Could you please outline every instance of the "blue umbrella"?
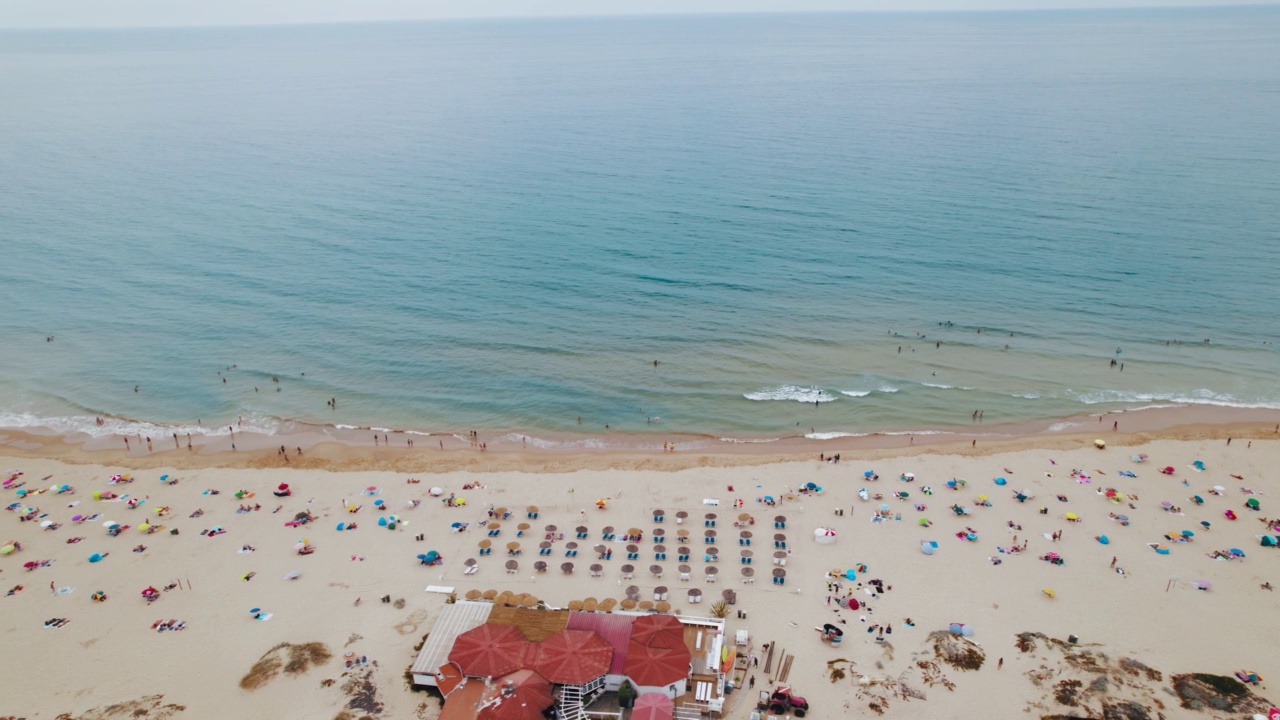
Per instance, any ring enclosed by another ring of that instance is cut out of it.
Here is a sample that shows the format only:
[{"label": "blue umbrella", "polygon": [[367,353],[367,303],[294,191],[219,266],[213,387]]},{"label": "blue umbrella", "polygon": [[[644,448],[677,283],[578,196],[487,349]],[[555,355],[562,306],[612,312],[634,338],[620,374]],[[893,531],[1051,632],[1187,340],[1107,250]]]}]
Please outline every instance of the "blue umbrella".
[{"label": "blue umbrella", "polygon": [[165,481],[169,478],[169,474],[165,474],[160,476],[160,481]]},{"label": "blue umbrella", "polygon": [[346,522],[341,522],[336,525],[336,530],[341,531],[345,530],[346,526]]},{"label": "blue umbrella", "polygon": [[864,477],[873,477],[875,473],[871,470],[866,470],[868,471],[864,471]]},{"label": "blue umbrella", "polygon": [[1109,544],[1109,539],[1107,535],[1100,535],[1098,538],[1098,542],[1104,545]]},{"label": "blue umbrella", "polygon": [[1003,486],[1007,484],[1007,479],[1003,477],[999,477],[994,480],[995,484],[999,486]]},{"label": "blue umbrella", "polygon": [[386,527],[388,523],[386,517],[382,517],[380,516],[377,521],[377,524],[382,527]]},{"label": "blue umbrella", "polygon": [[102,560],[103,556],[98,553],[92,553],[88,559],[90,563],[96,563]]},{"label": "blue umbrella", "polygon": [[1211,527],[1211,526],[1210,522],[1206,521],[1201,521],[1200,524],[1207,529]]},{"label": "blue umbrella", "polygon": [[385,505],[385,501],[382,499],[376,499],[373,504],[377,507],[381,507]]},{"label": "blue umbrella", "polygon": [[856,574],[854,570],[850,569],[845,571],[844,576],[846,580],[852,581],[856,579]]}]

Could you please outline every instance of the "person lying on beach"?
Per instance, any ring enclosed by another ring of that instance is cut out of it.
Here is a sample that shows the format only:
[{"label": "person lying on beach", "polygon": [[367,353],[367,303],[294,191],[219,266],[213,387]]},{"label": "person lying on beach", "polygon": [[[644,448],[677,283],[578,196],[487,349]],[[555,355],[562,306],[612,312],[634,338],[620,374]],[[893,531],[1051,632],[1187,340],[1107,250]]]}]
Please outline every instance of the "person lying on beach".
[{"label": "person lying on beach", "polygon": [[54,618],[44,622],[44,626],[47,627],[59,628],[69,623],[71,620],[64,618]]}]

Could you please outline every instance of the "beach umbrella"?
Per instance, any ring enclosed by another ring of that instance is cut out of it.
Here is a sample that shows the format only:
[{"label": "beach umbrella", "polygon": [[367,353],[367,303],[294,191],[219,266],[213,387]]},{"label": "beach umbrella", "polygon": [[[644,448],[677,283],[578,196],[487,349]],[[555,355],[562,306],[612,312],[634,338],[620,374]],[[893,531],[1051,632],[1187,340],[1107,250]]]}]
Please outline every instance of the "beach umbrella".
[{"label": "beach umbrella", "polygon": [[385,527],[388,525],[388,521],[386,517],[380,516],[377,521],[377,524],[381,527]]},{"label": "beach umbrella", "polygon": [[51,520],[46,520],[42,522],[40,526],[43,528],[47,528],[53,525],[53,521]]},{"label": "beach umbrella", "polygon": [[5,555],[10,554],[15,551],[16,548],[14,544],[11,543],[0,546],[0,555]]},{"label": "beach umbrella", "polygon": [[[630,714],[631,720],[672,720],[674,716],[674,701],[663,692],[646,692],[637,698]],[[836,632],[843,632],[837,628]]]},{"label": "beach umbrella", "polygon": [[532,661],[532,669],[553,683],[580,685],[608,673],[614,652],[613,647],[598,634],[590,630],[568,629],[557,632],[536,645]]},{"label": "beach umbrella", "polygon": [[1094,444],[1098,449],[1104,449],[1106,446],[1106,442],[1101,439],[1095,439]]},{"label": "beach umbrella", "polygon": [[647,645],[633,641],[629,644],[623,671],[635,685],[661,687],[687,679],[691,653],[683,642],[673,646],[661,646]]},{"label": "beach umbrella", "polygon": [[1065,514],[1065,518],[1070,521],[1073,521],[1079,519],[1079,516],[1075,513],[1069,512]]},{"label": "beach umbrella", "polygon": [[918,519],[918,524],[924,527],[930,526],[931,522],[928,518],[922,517]]},{"label": "beach umbrella", "polygon": [[1201,521],[1200,523],[1204,528],[1208,529],[1211,527],[1211,523],[1208,521]]},{"label": "beach umbrella", "polygon": [[381,499],[377,499],[373,503],[375,507],[382,508],[385,504],[385,500]]},{"label": "beach umbrella", "polygon": [[295,571],[290,571],[283,576],[283,579],[290,580],[294,580],[299,578],[301,574],[300,571],[293,570]]},{"label": "beach umbrella", "polygon": [[868,470],[864,471],[863,476],[869,478],[874,476],[875,472],[872,470]]},{"label": "beach umbrella", "polygon": [[431,496],[438,496],[444,493],[442,487],[437,487],[433,486],[428,491]]},{"label": "beach umbrella", "polygon": [[1258,499],[1250,497],[1246,501],[1246,506],[1251,509],[1256,510],[1260,508],[1260,503]]},{"label": "beach umbrella", "polygon": [[101,561],[104,556],[99,553],[93,553],[88,557],[89,563],[96,563]]},{"label": "beach umbrella", "polygon": [[1109,539],[1107,535],[1100,535],[1097,539],[1099,543],[1105,545],[1109,544]]},{"label": "beach umbrella", "polygon": [[1044,595],[1050,598],[1054,598],[1056,595],[1056,591],[1048,587],[1044,587],[1041,591]]},{"label": "beach umbrella", "polygon": [[1244,551],[1238,548],[1232,548],[1228,551],[1231,555],[1243,558],[1246,557]]},{"label": "beach umbrella", "polygon": [[1193,460],[1193,466],[1199,471],[1205,470],[1205,463],[1201,460]]},{"label": "beach umbrella", "polygon": [[1189,530],[1184,530],[1180,532],[1183,537],[1190,538],[1194,537],[1195,533]]},{"label": "beach umbrella", "polygon": [[1007,484],[1006,478],[1002,477],[997,477],[993,482],[998,486],[1003,486]]},{"label": "beach umbrella", "polygon": [[1199,590],[1205,591],[1211,589],[1212,585],[1208,580],[1196,580],[1191,582],[1192,586]]},{"label": "beach umbrella", "polygon": [[458,635],[448,656],[449,660],[457,664],[464,675],[490,678],[512,672],[520,667],[531,645],[519,629],[511,625],[484,624]]},{"label": "beach umbrella", "polygon": [[[923,553],[927,555],[932,555],[936,552],[938,545],[936,541],[922,541],[920,545]],[[846,571],[850,573],[854,571]]]}]

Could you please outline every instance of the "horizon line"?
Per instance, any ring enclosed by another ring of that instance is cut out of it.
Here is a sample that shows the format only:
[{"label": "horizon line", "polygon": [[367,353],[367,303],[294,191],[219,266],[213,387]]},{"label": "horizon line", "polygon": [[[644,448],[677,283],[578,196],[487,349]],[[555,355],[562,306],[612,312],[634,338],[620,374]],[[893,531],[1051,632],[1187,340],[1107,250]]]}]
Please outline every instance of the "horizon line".
[{"label": "horizon line", "polygon": [[550,20],[592,20],[596,19],[725,17],[748,16],[845,15],[956,15],[1025,14],[1059,12],[1100,12],[1249,9],[1280,6],[1280,0],[1246,0],[1230,4],[1196,4],[1097,6],[1060,6],[1025,8],[921,9],[779,10],[704,11],[647,13],[643,12],[542,14],[538,15],[489,15],[434,17],[412,17],[368,19],[223,23],[203,24],[199,23],[142,25],[65,25],[0,26],[0,32],[112,30],[156,30],[235,29],[412,23],[427,23]]}]

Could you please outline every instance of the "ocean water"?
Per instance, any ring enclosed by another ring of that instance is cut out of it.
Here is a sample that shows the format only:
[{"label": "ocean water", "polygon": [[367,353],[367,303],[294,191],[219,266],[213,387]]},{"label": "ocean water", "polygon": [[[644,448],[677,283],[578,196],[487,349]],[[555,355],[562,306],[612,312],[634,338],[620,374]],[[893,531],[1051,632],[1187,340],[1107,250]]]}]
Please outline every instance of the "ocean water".
[{"label": "ocean water", "polygon": [[945,14],[786,15],[413,23],[190,30],[0,32],[0,425],[91,429],[96,415],[162,424],[222,426],[238,417],[268,431],[285,420],[440,431],[469,429],[598,433],[602,428],[766,438],[813,428],[816,435],[967,425],[980,408],[988,423],[1155,404],[1280,405],[1280,321],[1280,7],[1184,10]]}]

